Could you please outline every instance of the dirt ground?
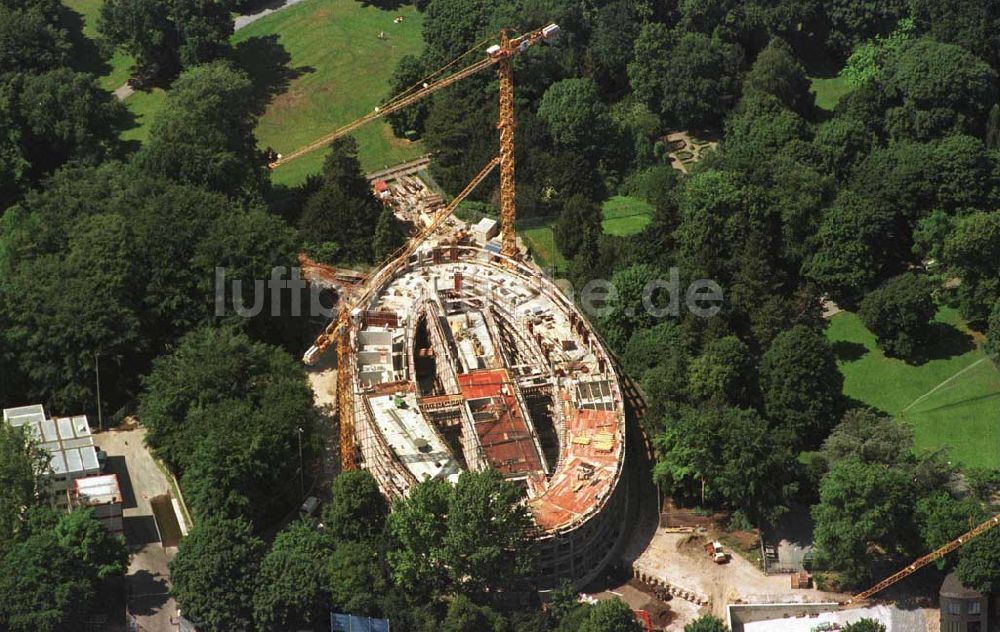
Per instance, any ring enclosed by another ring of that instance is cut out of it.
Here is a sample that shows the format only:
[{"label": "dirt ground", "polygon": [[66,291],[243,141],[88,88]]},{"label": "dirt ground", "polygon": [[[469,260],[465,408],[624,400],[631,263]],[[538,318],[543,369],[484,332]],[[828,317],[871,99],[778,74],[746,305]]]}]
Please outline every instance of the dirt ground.
[{"label": "dirt ground", "polygon": [[824,592],[813,589],[803,590],[791,590],[789,575],[766,576],[754,565],[738,555],[733,555],[727,564],[715,564],[703,549],[707,539],[699,535],[671,533],[658,529],[647,549],[637,561],[636,566],[652,576],[658,577],[681,588],[701,594],[710,600],[712,613],[724,618],[726,604],[739,600],[752,602],[841,601],[846,595]]}]

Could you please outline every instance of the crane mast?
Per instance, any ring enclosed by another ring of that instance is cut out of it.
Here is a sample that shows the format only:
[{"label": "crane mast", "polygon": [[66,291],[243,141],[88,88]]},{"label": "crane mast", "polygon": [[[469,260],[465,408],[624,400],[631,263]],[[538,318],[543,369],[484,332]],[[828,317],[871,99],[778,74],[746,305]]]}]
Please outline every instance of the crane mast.
[{"label": "crane mast", "polygon": [[506,53],[500,60],[498,66],[499,88],[499,119],[498,123],[500,148],[500,207],[501,229],[501,255],[514,258],[517,254],[515,227],[516,220],[514,134],[516,123],[514,111],[514,100],[512,50],[506,30],[501,32],[500,47]]},{"label": "crane mast", "polygon": [[[337,394],[341,464],[344,471],[357,469],[357,457],[353,388],[352,313],[369,299],[372,293],[400,267],[415,250],[499,164],[500,170],[501,254],[511,258],[517,255],[516,234],[514,134],[515,124],[512,57],[539,42],[553,40],[559,33],[558,25],[550,24],[512,39],[506,30],[501,31],[499,44],[488,47],[486,57],[433,82],[427,81],[391,99],[373,111],[268,164],[273,169],[315,150],[373,121],[395,112],[469,76],[496,65],[499,79],[499,119],[497,124],[500,140],[500,151],[447,206],[435,217],[434,221],[393,255],[388,263],[369,279],[350,300],[344,300],[336,320],[330,323],[302,358],[308,364],[314,364],[332,343],[336,341],[338,361]],[[459,60],[455,60],[430,76],[437,76]]]}]

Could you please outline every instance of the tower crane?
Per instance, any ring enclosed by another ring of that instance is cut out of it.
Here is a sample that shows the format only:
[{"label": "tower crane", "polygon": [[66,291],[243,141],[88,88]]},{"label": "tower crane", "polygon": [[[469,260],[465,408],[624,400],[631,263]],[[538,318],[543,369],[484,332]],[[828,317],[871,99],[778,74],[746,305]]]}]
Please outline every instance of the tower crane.
[{"label": "tower crane", "polygon": [[480,44],[435,72],[429,77],[363,116],[335,130],[323,137],[268,164],[273,169],[323,146],[371,122],[393,113],[461,80],[493,66],[497,67],[499,79],[499,120],[497,126],[500,138],[500,154],[488,162],[465,188],[440,212],[428,226],[390,257],[388,263],[366,281],[363,286],[342,299],[337,319],[329,324],[302,359],[312,365],[336,340],[338,361],[337,394],[341,464],[343,471],[357,469],[357,451],[355,445],[355,415],[353,397],[353,355],[351,349],[352,315],[369,300],[376,289],[394,274],[425,239],[430,236],[467,196],[499,165],[500,169],[500,183],[502,255],[516,257],[515,219],[514,138],[515,120],[513,102],[513,57],[541,41],[552,41],[559,33],[558,25],[550,24],[542,28],[511,38],[505,30],[500,32],[500,43],[487,47],[485,57],[442,78],[434,79],[484,44]]},{"label": "tower crane", "polygon": [[[500,183],[501,253],[508,257],[515,257],[517,253],[514,223],[516,224],[514,134],[516,124],[514,108],[513,57],[540,42],[554,40],[561,30],[558,25],[551,24],[512,38],[506,29],[500,32],[500,43],[487,47],[485,57],[440,79],[420,82],[376,108],[371,112],[288,154],[280,157],[268,166],[273,169],[323,146],[371,122],[396,112],[446,87],[496,65],[499,79],[499,117],[498,124],[500,147],[499,155]],[[429,79],[439,76],[463,58],[477,49],[482,43],[430,75]]]}]

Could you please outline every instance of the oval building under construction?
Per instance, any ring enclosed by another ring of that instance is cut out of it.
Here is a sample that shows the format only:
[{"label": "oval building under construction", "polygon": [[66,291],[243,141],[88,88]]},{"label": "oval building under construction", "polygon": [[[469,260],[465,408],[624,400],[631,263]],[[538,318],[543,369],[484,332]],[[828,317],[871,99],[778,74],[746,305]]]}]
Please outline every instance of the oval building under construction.
[{"label": "oval building under construction", "polygon": [[386,497],[400,497],[419,481],[433,479],[456,481],[462,470],[496,469],[508,480],[522,487],[535,523],[540,589],[552,588],[563,577],[580,586],[595,577],[615,555],[623,538],[628,490],[622,475],[625,455],[625,419],[621,390],[613,366],[601,342],[570,300],[535,268],[474,246],[425,248],[409,256],[372,290],[365,303],[351,312],[349,366],[339,367],[351,373],[355,432],[363,466],[372,473]]}]

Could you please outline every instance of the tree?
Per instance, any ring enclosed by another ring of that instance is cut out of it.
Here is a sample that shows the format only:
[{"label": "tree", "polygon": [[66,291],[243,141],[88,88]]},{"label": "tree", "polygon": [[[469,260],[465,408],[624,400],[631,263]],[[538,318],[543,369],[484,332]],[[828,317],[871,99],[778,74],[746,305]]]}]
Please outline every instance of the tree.
[{"label": "tree", "polygon": [[0,284],[3,297],[0,306],[10,327],[4,333],[5,342],[16,354],[19,368],[31,385],[27,395],[59,410],[87,410],[95,400],[93,385],[95,352],[102,356],[102,377],[120,393],[134,394],[145,345],[141,334],[135,288],[130,282],[133,265],[133,249],[125,221],[116,214],[93,214],[70,222],[71,233],[61,251],[19,261],[14,270]]},{"label": "tree", "polygon": [[[615,288],[603,306],[604,312],[599,321],[600,328],[613,349],[623,350],[633,332],[651,327],[659,320],[648,307],[665,308],[662,299],[662,291],[657,291],[656,282],[663,281],[663,273],[653,266],[641,264],[615,271],[610,283]],[[671,297],[679,302],[680,297]]]},{"label": "tree", "polygon": [[451,601],[445,618],[440,627],[442,632],[503,632],[508,628],[500,614],[487,606],[475,604],[468,596],[459,594]]},{"label": "tree", "polygon": [[734,336],[727,336],[710,341],[702,354],[690,363],[689,374],[688,391],[693,398],[702,401],[714,400],[734,406],[745,406],[756,400],[755,367],[747,345]]},{"label": "tree", "polygon": [[307,199],[299,220],[300,236],[309,248],[315,249],[325,244],[340,261],[369,262],[374,261],[373,240],[379,249],[388,248],[400,238],[398,224],[394,224],[392,216],[384,218],[385,210],[375,199],[358,161],[356,141],[350,137],[334,140],[324,161],[323,173],[318,190]]},{"label": "tree", "polygon": [[820,502],[811,509],[815,524],[815,540],[819,556],[827,567],[841,572],[848,583],[857,583],[870,579],[874,562],[896,554],[912,554],[916,535],[911,518],[916,495],[913,484],[904,470],[865,463],[851,458],[835,463],[820,485]]},{"label": "tree", "polygon": [[822,334],[804,325],[799,325],[778,335],[761,359],[760,379],[765,411],[772,423],[791,434],[796,445],[803,447],[814,446],[826,436],[838,421],[843,389],[843,377],[839,370],[830,344]]},{"label": "tree", "polygon": [[12,92],[11,107],[16,108],[15,123],[18,128],[23,155],[31,164],[32,178],[39,180],[70,160],[92,164],[105,159],[118,150],[118,123],[125,111],[124,106],[109,93],[101,89],[91,75],[75,72],[68,68],[59,68],[38,74],[20,74],[12,77],[6,88]]},{"label": "tree", "polygon": [[757,92],[772,95],[785,107],[804,116],[808,116],[814,106],[814,96],[810,91],[810,83],[803,67],[795,57],[791,47],[782,39],[774,38],[763,51],[759,53],[743,83],[744,99],[748,93]]},{"label": "tree", "polygon": [[[956,498],[947,492],[939,491],[916,501],[915,519],[919,527],[924,547],[928,551],[935,550],[960,536],[985,519],[986,515],[980,503],[972,498]],[[954,563],[954,559],[943,558],[937,561],[938,568],[943,570]]]},{"label": "tree", "polygon": [[11,542],[22,529],[27,518],[27,511],[40,502],[44,492],[44,482],[49,470],[48,457],[29,435],[25,427],[16,428],[4,422],[0,427],[0,536],[0,552],[6,542]]},{"label": "tree", "polygon": [[873,134],[862,121],[850,116],[842,115],[820,124],[817,128],[812,142],[822,155],[824,171],[833,175],[840,181],[845,181],[869,151],[874,141]]},{"label": "tree", "polygon": [[173,594],[186,617],[201,629],[219,632],[238,629],[250,629],[253,623],[255,582],[264,552],[264,543],[253,534],[251,524],[243,519],[231,520],[210,517],[200,521],[180,543],[176,556],[170,563]]},{"label": "tree", "polygon": [[939,3],[932,0],[911,0],[909,5],[918,28],[938,41],[959,45],[991,63],[994,68],[1000,67],[1000,7],[995,0],[980,2],[973,0],[957,0],[946,3]]},{"label": "tree", "polygon": [[602,230],[601,222],[602,220],[601,207],[581,194],[574,194],[565,202],[556,222],[553,227],[553,237],[556,245],[567,260],[575,257],[580,250],[588,233],[600,235]]},{"label": "tree", "polygon": [[1000,260],[1000,211],[988,212],[977,212],[956,218],[951,232],[944,241],[941,254],[942,262],[950,275],[962,280],[956,291],[956,296],[962,316],[970,320],[983,320],[989,317],[990,311],[1000,294],[1000,274],[995,266],[988,262]]},{"label": "tree", "polygon": [[704,615],[685,625],[684,632],[728,632],[728,629],[722,620],[712,615]]},{"label": "tree", "polygon": [[856,408],[845,412],[841,421],[823,443],[822,451],[827,460],[832,463],[853,458],[867,464],[880,465],[899,465],[910,459],[913,442],[913,435],[911,427],[900,423],[871,409]]},{"label": "tree", "polygon": [[[926,140],[951,132],[977,134],[983,132],[989,110],[997,101],[996,73],[983,61],[963,48],[924,37],[906,43],[886,67],[882,84],[892,105],[886,112],[886,126],[892,138]],[[939,77],[949,77],[945,85],[939,81]]]},{"label": "tree", "polygon": [[398,220],[390,207],[386,205],[379,215],[375,229],[372,247],[374,261],[379,262],[384,261],[406,243],[407,235],[402,222]]},{"label": "tree", "polygon": [[983,347],[985,352],[991,356],[996,363],[1000,364],[1000,296],[994,304],[994,305],[989,317],[986,338]]},{"label": "tree", "polygon": [[963,585],[983,593],[995,593],[1000,591],[1000,531],[993,529],[966,543],[960,551],[958,563],[956,569],[957,576]]},{"label": "tree", "polygon": [[556,146],[580,153],[595,163],[603,155],[611,153],[611,145],[616,133],[608,108],[601,100],[596,85],[592,80],[583,78],[572,78],[559,81],[551,85],[546,91],[538,105],[537,115],[548,127]]},{"label": "tree", "polygon": [[334,479],[330,500],[323,509],[323,521],[326,530],[334,538],[341,541],[373,542],[383,531],[388,511],[387,504],[371,474],[365,470],[356,470],[342,473]]},{"label": "tree", "polygon": [[121,536],[111,534],[103,523],[97,520],[93,509],[75,509],[60,517],[54,528],[54,532],[62,548],[85,569],[94,584],[107,578],[122,574],[128,566],[129,557],[124,540]]},{"label": "tree", "polygon": [[110,0],[102,5],[97,28],[104,39],[116,47],[120,47],[135,58],[134,72],[145,77],[161,77],[169,80],[179,69],[207,63],[224,56],[229,50],[229,38],[234,30],[230,12],[232,3],[227,0],[171,0],[164,2],[145,0]]},{"label": "tree", "polygon": [[296,521],[278,533],[273,544],[261,562],[253,597],[253,610],[254,620],[260,630],[280,630],[313,628],[328,618],[327,565],[332,558],[329,537],[306,521]]},{"label": "tree", "polygon": [[[335,611],[343,612],[366,616],[377,616],[381,614],[381,598],[392,590],[385,578],[381,561],[377,550],[369,542],[341,541],[335,544],[326,563],[326,586],[330,596],[330,604]],[[384,613],[393,616],[390,610]]]},{"label": "tree", "polygon": [[821,5],[825,20],[827,49],[836,56],[842,58],[847,56],[855,45],[878,34],[888,32],[906,12],[907,4],[902,0],[891,0],[887,2],[842,0],[832,0]]},{"label": "tree", "polygon": [[653,478],[667,491],[691,499],[701,499],[710,506],[728,505],[746,512],[753,518],[771,518],[780,513],[782,505],[792,490],[789,478],[792,457],[785,447],[775,442],[766,421],[755,411],[726,407],[707,407],[699,409],[684,409],[666,423],[663,432],[654,439],[658,456]]},{"label": "tree", "polygon": [[633,92],[657,114],[665,124],[686,128],[709,126],[719,122],[737,88],[734,78],[739,66],[739,54],[736,48],[717,37],[695,32],[686,32],[676,29],[671,30],[661,23],[651,22],[643,26],[635,43],[634,59],[628,66],[628,74]]},{"label": "tree", "polygon": [[859,305],[858,314],[867,328],[875,334],[879,347],[888,354],[912,359],[919,353],[921,343],[925,338],[928,325],[937,310],[931,292],[931,286],[925,278],[913,273],[905,273],[887,281],[881,288],[868,293]]},{"label": "tree", "polygon": [[448,528],[442,544],[453,586],[464,594],[491,593],[512,587],[517,581],[530,575],[533,570],[533,560],[529,537],[534,525],[530,512],[522,502],[522,495],[517,486],[507,481],[494,469],[481,472],[462,472],[449,505],[447,521]]},{"label": "tree", "polygon": [[587,618],[579,628],[579,632],[641,632],[642,628],[636,619],[629,605],[617,598],[600,601],[591,608]]},{"label": "tree", "polygon": [[[420,85],[425,77],[429,74],[425,66],[423,58],[408,54],[400,58],[395,67],[390,82],[389,95],[395,96],[411,90]],[[418,135],[422,134],[426,118],[431,105],[424,99],[386,117],[396,136],[402,138],[413,131]]]},{"label": "tree", "polygon": [[139,169],[147,173],[201,186],[224,193],[231,197],[248,197],[264,188],[267,176],[262,153],[257,150],[253,129],[255,122],[253,111],[253,83],[246,74],[222,60],[193,68],[181,74],[173,84],[163,108],[158,112],[151,127],[149,139],[135,156],[135,162]]},{"label": "tree", "polygon": [[816,246],[814,254],[803,266],[803,274],[828,293],[835,300],[842,303],[856,300],[885,276],[895,236],[894,216],[882,209],[871,204],[869,200],[853,192],[843,191],[824,214],[821,226],[816,236]]},{"label": "tree", "polygon": [[448,527],[449,507],[454,490],[448,482],[440,480],[431,480],[418,483],[412,488],[409,495],[396,501],[386,523],[387,532],[391,542],[387,557],[395,584],[416,599],[432,596],[444,590],[448,583],[443,546]]},{"label": "tree", "polygon": [[886,632],[886,626],[878,620],[869,618],[863,618],[859,620],[848,624],[843,627],[843,632]]},{"label": "tree", "polygon": [[201,519],[217,513],[233,517],[245,515],[256,520],[288,506],[290,490],[298,491],[297,478],[299,432],[304,446],[309,447],[312,427],[312,397],[301,366],[283,350],[264,344],[252,342],[244,335],[227,328],[216,330],[204,327],[185,336],[170,355],[159,358],[145,381],[145,389],[140,399],[139,414],[148,430],[147,441],[156,453],[181,474],[187,499]]},{"label": "tree", "polygon": [[103,525],[93,518],[92,512],[79,510],[61,516],[48,508],[36,508],[31,515],[31,530],[18,539],[4,541],[0,546],[0,625],[11,632],[55,632],[74,628],[90,612],[96,599],[99,585],[103,579],[124,573],[128,557],[123,540],[108,533]]},{"label": "tree", "polygon": [[0,7],[0,41],[5,42],[0,54],[0,75],[16,72],[28,72],[50,70],[66,64],[72,51],[72,46],[67,31],[59,25],[58,13],[58,3],[46,3],[41,2],[19,6],[14,3],[6,3]]}]

